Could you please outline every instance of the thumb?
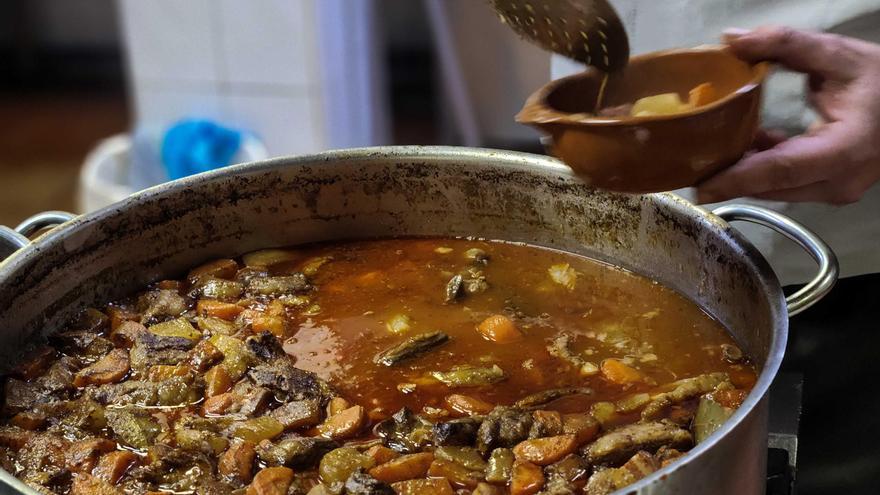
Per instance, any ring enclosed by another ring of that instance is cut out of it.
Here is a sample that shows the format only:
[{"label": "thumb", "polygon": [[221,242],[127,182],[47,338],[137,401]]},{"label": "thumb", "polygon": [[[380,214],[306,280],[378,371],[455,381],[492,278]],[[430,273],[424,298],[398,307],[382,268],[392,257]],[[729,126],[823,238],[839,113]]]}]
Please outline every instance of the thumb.
[{"label": "thumb", "polygon": [[747,31],[732,29],[725,31],[724,38],[736,55],[749,61],[774,61],[792,70],[803,73],[816,74],[835,79],[848,78],[856,65],[852,59],[846,39],[835,35],[797,30],[787,27],[763,27],[753,31]]}]

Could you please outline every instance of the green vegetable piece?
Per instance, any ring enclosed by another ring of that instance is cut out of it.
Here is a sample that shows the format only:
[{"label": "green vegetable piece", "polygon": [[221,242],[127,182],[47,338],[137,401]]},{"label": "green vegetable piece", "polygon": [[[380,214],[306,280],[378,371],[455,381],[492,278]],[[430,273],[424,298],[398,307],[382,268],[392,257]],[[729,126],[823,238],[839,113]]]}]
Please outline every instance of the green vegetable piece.
[{"label": "green vegetable piece", "polygon": [[434,454],[436,458],[456,463],[470,470],[484,470],[489,466],[476,449],[469,447],[442,446],[435,449]]},{"label": "green vegetable piece", "polygon": [[388,331],[394,334],[402,334],[408,332],[411,327],[411,321],[410,317],[404,314],[397,314],[389,318],[385,325]]},{"label": "green vegetable piece", "polygon": [[324,483],[331,484],[344,482],[350,477],[352,473],[359,469],[369,469],[373,467],[374,463],[372,459],[355,449],[350,447],[341,447],[333,450],[324,455],[319,464],[319,472],[321,479]]},{"label": "green vegetable piece", "polygon": [[615,405],[616,411],[623,414],[627,414],[635,412],[647,405],[651,400],[650,394],[646,393],[638,393],[624,398],[617,401]]},{"label": "green vegetable piece", "polygon": [[569,290],[573,290],[575,287],[578,275],[577,271],[567,263],[552,265],[548,270],[551,279],[556,283],[563,286]]},{"label": "green vegetable piece", "polygon": [[590,414],[604,427],[613,421],[617,416],[616,407],[614,403],[610,402],[597,402],[592,405]]},{"label": "green vegetable piece", "polygon": [[267,267],[281,262],[294,260],[300,257],[299,253],[291,250],[273,249],[266,249],[245,254],[242,257],[244,264],[249,267]]},{"label": "green vegetable piece", "polygon": [[405,360],[413,358],[425,353],[443,344],[449,340],[449,336],[442,332],[437,331],[422,334],[409,338],[402,342],[378,354],[374,359],[375,363],[387,366],[393,366]]},{"label": "green vegetable piece", "polygon": [[143,409],[137,408],[115,408],[104,411],[108,425],[118,439],[123,443],[139,449],[145,449],[151,445],[160,432],[160,426]]},{"label": "green vegetable piece", "polygon": [[462,366],[446,372],[435,371],[431,372],[431,376],[448,386],[453,388],[460,387],[472,387],[490,385],[504,380],[506,377],[503,370],[496,364],[491,367],[482,367]]},{"label": "green vegetable piece", "polygon": [[479,248],[471,248],[466,250],[464,254],[465,258],[469,259],[475,263],[484,264],[488,263],[489,255],[483,250]]},{"label": "green vegetable piece", "polygon": [[224,356],[224,360],[219,364],[224,367],[232,380],[236,381],[243,376],[251,362],[251,355],[244,342],[236,338],[220,334],[215,334],[210,337],[209,342],[217,348]]},{"label": "green vegetable piece", "polygon": [[201,340],[202,334],[196,329],[192,325],[186,318],[178,318],[176,319],[154,325],[148,328],[149,331],[157,335],[165,337],[182,337],[191,340]]},{"label": "green vegetable piece", "polygon": [[158,405],[167,406],[172,406],[188,404],[194,404],[203,398],[203,391],[193,383],[192,376],[175,376],[163,381],[156,386],[156,390]]},{"label": "green vegetable piece", "polygon": [[511,449],[504,448],[496,448],[491,453],[486,470],[486,481],[491,483],[504,484],[508,483],[511,478],[512,468],[514,461],[514,455]]},{"label": "green vegetable piece", "polygon": [[693,423],[693,430],[696,443],[700,443],[721,427],[721,426],[733,414],[734,410],[723,406],[708,396],[701,397]]},{"label": "green vegetable piece", "polygon": [[227,447],[229,442],[223,437],[208,431],[189,429],[184,428],[176,430],[175,437],[178,447],[187,450],[197,452],[203,452],[207,446],[216,455],[222,453]]},{"label": "green vegetable piece", "polygon": [[445,293],[445,302],[450,303],[455,301],[462,294],[462,290],[463,278],[461,274],[456,274],[449,280],[446,286]]},{"label": "green vegetable piece", "polygon": [[563,397],[575,395],[591,395],[594,391],[587,387],[567,387],[563,388],[551,389],[529,395],[517,401],[514,405],[519,408],[532,408],[542,406]]},{"label": "green vegetable piece", "polygon": [[302,268],[302,273],[310,277],[316,275],[320,268],[325,264],[333,260],[333,256],[322,256],[318,257],[312,258],[305,263]]},{"label": "green vegetable piece", "polygon": [[255,418],[248,419],[233,426],[233,436],[256,443],[260,442],[267,439],[271,440],[279,435],[284,431],[284,427],[280,422],[273,418],[268,416],[263,416]]},{"label": "green vegetable piece", "polygon": [[196,324],[199,329],[212,335],[216,334],[231,335],[237,331],[237,326],[233,323],[223,319],[214,317],[200,317],[196,317]]},{"label": "green vegetable piece", "polygon": [[216,278],[209,278],[200,282],[191,294],[207,298],[225,301],[233,301],[239,298],[243,291],[243,287],[241,283],[234,281]]}]

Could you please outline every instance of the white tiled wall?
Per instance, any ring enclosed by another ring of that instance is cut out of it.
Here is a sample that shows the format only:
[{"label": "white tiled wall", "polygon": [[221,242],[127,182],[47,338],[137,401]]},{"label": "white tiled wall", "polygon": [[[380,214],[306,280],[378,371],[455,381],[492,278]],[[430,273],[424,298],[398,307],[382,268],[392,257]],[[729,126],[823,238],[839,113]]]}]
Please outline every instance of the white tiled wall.
[{"label": "white tiled wall", "polygon": [[[261,138],[272,155],[311,153],[331,147],[384,144],[386,133],[382,114],[388,111],[381,98],[363,105],[341,105],[350,94],[361,95],[366,87],[375,93],[376,73],[382,70],[374,51],[364,48],[364,39],[352,39],[345,26],[355,23],[368,32],[367,42],[372,39],[372,0],[118,0],[127,49],[130,83],[138,124],[164,126],[186,117],[212,118],[230,126],[249,130]],[[320,50],[325,46],[340,46],[340,56],[328,57]],[[368,57],[367,64],[350,64],[345,55]],[[365,120],[371,124],[352,129],[351,123],[364,121],[364,112],[371,114]],[[329,11],[344,17],[326,22]]]}]

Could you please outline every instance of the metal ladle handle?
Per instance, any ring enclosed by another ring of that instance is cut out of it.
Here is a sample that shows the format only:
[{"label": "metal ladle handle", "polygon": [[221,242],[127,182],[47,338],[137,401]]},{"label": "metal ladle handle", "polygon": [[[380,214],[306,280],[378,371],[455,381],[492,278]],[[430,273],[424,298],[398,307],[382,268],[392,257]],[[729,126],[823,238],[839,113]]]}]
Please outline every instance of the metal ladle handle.
[{"label": "metal ladle handle", "polygon": [[22,222],[14,229],[0,225],[0,262],[16,251],[27,246],[31,241],[26,237],[44,228],[51,227],[62,224],[76,217],[76,215],[61,211],[47,211],[32,216]]},{"label": "metal ladle handle", "polygon": [[727,205],[715,209],[712,213],[728,222],[735,221],[744,221],[761,225],[769,228],[785,236],[796,243],[806,251],[819,265],[818,272],[809,283],[795,293],[786,298],[789,316],[793,316],[802,312],[822,299],[834,286],[839,276],[839,266],[837,258],[830,246],[810,230],[786,216],[768,209],[749,205]]}]

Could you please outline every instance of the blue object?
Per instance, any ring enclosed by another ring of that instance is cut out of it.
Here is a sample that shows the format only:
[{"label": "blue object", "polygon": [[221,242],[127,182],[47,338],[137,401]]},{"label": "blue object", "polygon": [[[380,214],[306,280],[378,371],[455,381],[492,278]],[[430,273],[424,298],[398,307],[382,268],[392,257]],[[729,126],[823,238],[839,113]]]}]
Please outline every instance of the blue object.
[{"label": "blue object", "polygon": [[161,151],[161,160],[167,172],[169,179],[176,179],[222,167],[229,165],[238,150],[242,140],[242,134],[237,131],[223,127],[207,120],[184,120],[170,127],[162,140]]}]

